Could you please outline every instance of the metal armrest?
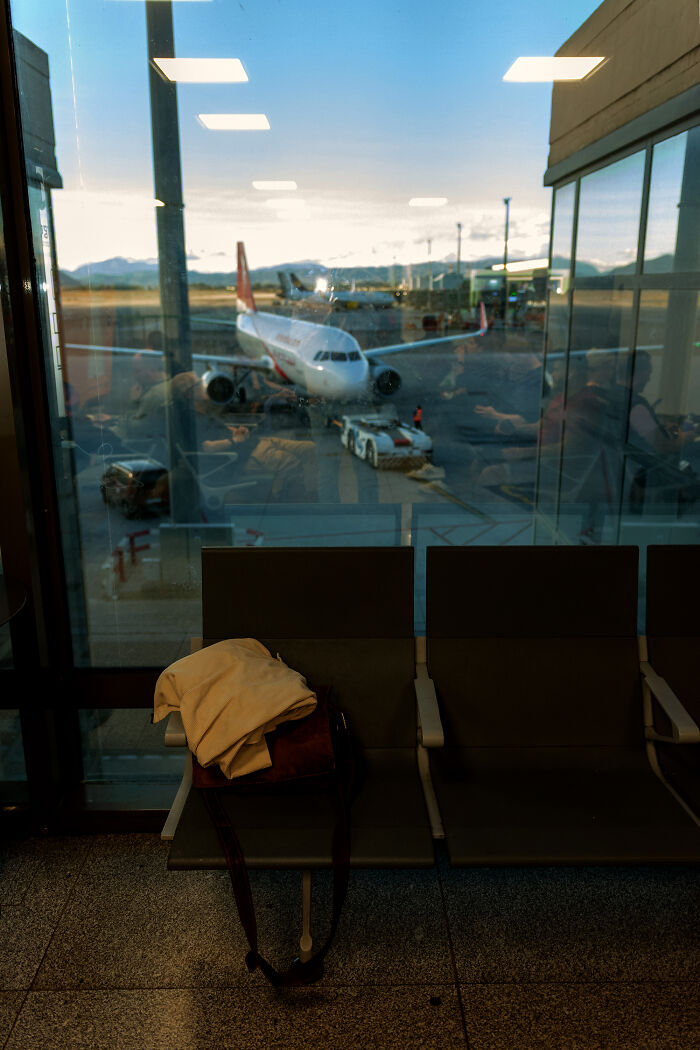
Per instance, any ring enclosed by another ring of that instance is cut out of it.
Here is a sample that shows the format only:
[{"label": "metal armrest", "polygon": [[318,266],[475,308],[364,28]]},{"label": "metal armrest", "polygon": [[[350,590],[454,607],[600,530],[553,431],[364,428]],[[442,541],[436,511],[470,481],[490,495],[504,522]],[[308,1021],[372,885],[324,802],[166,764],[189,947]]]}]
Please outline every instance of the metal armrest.
[{"label": "metal armrest", "polygon": [[646,726],[646,735],[648,739],[657,740],[671,740],[676,743],[700,743],[700,729],[666,681],[657,674],[649,663],[643,660],[640,665],[644,681],[651,693],[672,723],[673,737],[669,738],[659,735],[650,724]]},{"label": "metal armrest", "polygon": [[425,638],[416,638],[416,676],[414,683],[417,705],[419,732],[419,742],[425,747],[442,747],[444,743],[444,736],[434,684],[428,674],[425,659]]},{"label": "metal armrest", "polygon": [[165,739],[165,746],[170,747],[187,747],[187,741],[185,731],[180,712],[174,711],[169,714],[166,724]]}]

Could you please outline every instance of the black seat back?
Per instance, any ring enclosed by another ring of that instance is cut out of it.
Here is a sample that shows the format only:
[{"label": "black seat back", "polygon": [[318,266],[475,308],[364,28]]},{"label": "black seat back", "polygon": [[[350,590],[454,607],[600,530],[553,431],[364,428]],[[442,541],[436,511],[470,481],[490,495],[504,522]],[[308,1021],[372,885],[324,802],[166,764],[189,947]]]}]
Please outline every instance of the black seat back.
[{"label": "black seat back", "polygon": [[447,743],[468,747],[643,746],[636,626],[638,550],[634,547],[548,547],[430,547],[427,552],[427,637],[428,669],[436,684]]},{"label": "black seat back", "polygon": [[335,702],[348,713],[356,739],[365,747],[415,746],[416,733],[413,622],[413,548],[404,547],[300,548],[260,548],[205,548],[202,553],[203,632],[205,645],[229,637],[255,637],[306,677],[310,685],[331,685]]},{"label": "black seat back", "polygon": [[667,680],[695,721],[700,724],[700,681],[698,673],[698,649],[700,645],[700,604],[697,597],[700,574],[700,545],[666,546],[651,545],[647,548],[646,621],[649,659],[657,673]]}]

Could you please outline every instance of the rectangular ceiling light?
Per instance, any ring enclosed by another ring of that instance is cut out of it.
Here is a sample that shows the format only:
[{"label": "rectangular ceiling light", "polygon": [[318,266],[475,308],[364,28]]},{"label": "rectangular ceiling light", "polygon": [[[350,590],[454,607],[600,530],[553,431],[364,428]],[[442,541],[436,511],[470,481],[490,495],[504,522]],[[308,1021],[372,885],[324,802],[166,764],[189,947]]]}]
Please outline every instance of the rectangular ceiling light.
[{"label": "rectangular ceiling light", "polygon": [[424,207],[431,208],[444,206],[447,202],[448,199],[444,197],[417,197],[409,199],[409,206],[414,207]]},{"label": "rectangular ceiling light", "polygon": [[214,113],[215,114],[199,114],[198,119],[205,128],[212,130],[270,130],[270,124],[265,114]]},{"label": "rectangular ceiling light", "polygon": [[188,58],[154,58],[153,62],[169,81],[183,83],[227,83],[248,82],[248,77],[240,60],[236,58],[214,58],[210,59]]},{"label": "rectangular ceiling light", "polygon": [[538,82],[573,81],[582,79],[595,69],[604,59],[600,57],[545,57],[521,57],[516,60],[503,77],[503,81],[518,82]]},{"label": "rectangular ceiling light", "polygon": [[252,185],[254,189],[264,191],[292,191],[297,189],[297,183],[292,180],[253,180]]}]

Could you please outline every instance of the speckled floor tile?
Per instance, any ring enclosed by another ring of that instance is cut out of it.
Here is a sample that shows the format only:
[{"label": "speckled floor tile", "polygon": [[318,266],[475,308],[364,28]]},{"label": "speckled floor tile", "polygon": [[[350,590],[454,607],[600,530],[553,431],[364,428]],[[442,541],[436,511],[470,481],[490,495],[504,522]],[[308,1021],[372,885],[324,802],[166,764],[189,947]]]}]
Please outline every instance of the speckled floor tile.
[{"label": "speckled floor tile", "polygon": [[[228,877],[226,872],[170,872],[164,867],[168,849],[154,836],[98,836],[38,976],[35,988],[103,988],[227,986],[249,980],[243,961],[247,948],[237,915]],[[456,980],[449,957],[447,930],[435,871],[352,871],[350,886],[338,934],[328,957],[324,984],[437,983]],[[297,953],[301,925],[301,878],[298,872],[256,872],[251,873],[258,921],[260,948],[274,964],[288,965]],[[320,944],[330,918],[330,873],[314,875],[312,934]]]},{"label": "speckled floor tile", "polygon": [[465,982],[550,981],[640,981],[645,979],[687,981],[700,979],[700,897],[697,870],[691,868],[564,868],[440,869],[459,976]]},{"label": "speckled floor tile", "polygon": [[18,1015],[26,994],[24,991],[2,991],[0,994],[0,1046],[4,1046],[5,1042],[9,1035]]},{"label": "speckled floor tile", "polygon": [[664,983],[584,984],[474,985],[461,987],[470,1050],[616,1050],[686,1050],[700,1045],[700,988],[695,984]]},{"label": "speckled floor tile", "polygon": [[[324,982],[339,984],[362,984],[377,983],[398,984],[451,982],[456,979],[449,951],[449,939],[438,881],[435,870],[353,870],[350,875],[349,889],[335,941],[327,960]],[[330,874],[314,875],[314,882],[319,888],[316,914],[323,917],[314,935],[319,941],[330,914]]]},{"label": "speckled floor tile", "polygon": [[159,834],[147,833],[131,833],[127,834],[94,835],[92,839],[91,847],[82,870],[82,876],[97,878],[118,875],[128,878],[134,877],[140,880],[155,878],[162,879],[168,875],[167,863],[169,848],[169,843],[161,839]]},{"label": "speckled floor tile", "polygon": [[61,881],[75,876],[80,870],[91,847],[91,840],[87,837],[30,837],[22,839],[7,840],[0,847],[0,906],[25,904],[32,896],[37,895],[45,899],[52,884],[58,887]]},{"label": "speckled floor tile", "polygon": [[29,989],[40,965],[57,923],[58,913],[48,914],[39,909],[13,905],[0,907],[0,943],[2,947],[0,954],[0,988],[6,990]]},{"label": "speckled floor tile", "polygon": [[29,989],[67,901],[76,884],[89,847],[89,839],[56,839],[46,838],[6,844],[5,853],[10,869],[10,887],[7,897],[15,903],[3,902],[0,908],[0,989]]},{"label": "speckled floor tile", "polygon": [[277,993],[259,984],[243,993],[239,990],[125,990],[90,992],[30,992],[4,1050],[163,1050],[247,1050],[327,1048],[354,1050],[359,1046],[383,1048],[414,1048],[448,1050],[466,1045],[454,986],[385,987],[321,988],[292,989]]}]

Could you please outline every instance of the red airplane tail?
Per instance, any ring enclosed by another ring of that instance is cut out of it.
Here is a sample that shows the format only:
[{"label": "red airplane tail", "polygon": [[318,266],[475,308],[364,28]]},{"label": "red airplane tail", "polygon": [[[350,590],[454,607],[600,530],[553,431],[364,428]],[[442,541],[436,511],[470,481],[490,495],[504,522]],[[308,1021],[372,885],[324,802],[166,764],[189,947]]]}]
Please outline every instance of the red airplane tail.
[{"label": "red airplane tail", "polygon": [[242,311],[255,312],[257,308],[255,302],[252,291],[245,250],[243,242],[237,242],[237,281],[236,288],[238,309]]}]

